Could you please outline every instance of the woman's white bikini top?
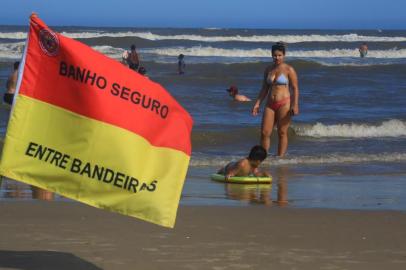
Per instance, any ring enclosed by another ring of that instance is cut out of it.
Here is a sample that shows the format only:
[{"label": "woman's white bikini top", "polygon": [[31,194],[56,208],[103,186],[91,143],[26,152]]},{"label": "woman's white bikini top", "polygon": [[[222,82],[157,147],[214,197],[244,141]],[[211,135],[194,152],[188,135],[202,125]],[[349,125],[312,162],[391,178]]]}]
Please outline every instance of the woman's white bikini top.
[{"label": "woman's white bikini top", "polygon": [[268,76],[267,80],[268,84],[273,85],[288,85],[289,83],[289,81],[287,77],[282,73],[274,80],[273,82],[269,76]]}]

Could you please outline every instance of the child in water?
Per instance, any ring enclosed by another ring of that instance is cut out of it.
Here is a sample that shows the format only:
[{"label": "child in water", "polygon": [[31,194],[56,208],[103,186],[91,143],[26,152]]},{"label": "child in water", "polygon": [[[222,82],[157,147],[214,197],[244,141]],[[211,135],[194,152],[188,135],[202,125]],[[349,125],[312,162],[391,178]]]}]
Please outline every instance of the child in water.
[{"label": "child in water", "polygon": [[230,96],[232,97],[234,101],[243,102],[247,102],[252,100],[250,99],[244,95],[238,94],[238,88],[236,86],[232,86],[226,91],[228,91]]},{"label": "child in water", "polygon": [[226,179],[228,179],[233,176],[249,176],[251,175],[259,177],[268,177],[271,175],[266,171],[262,171],[258,168],[261,163],[266,159],[267,155],[267,151],[260,145],[255,145],[250,151],[248,157],[239,160],[235,162],[231,162],[224,167],[219,170],[218,173],[224,175]]}]

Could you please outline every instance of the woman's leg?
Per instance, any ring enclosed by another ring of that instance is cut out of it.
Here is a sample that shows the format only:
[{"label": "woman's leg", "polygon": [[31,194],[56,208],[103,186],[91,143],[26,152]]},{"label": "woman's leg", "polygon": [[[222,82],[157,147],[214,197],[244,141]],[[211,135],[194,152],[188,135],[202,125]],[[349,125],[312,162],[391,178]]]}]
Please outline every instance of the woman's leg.
[{"label": "woman's leg", "polygon": [[279,109],[276,114],[277,124],[279,142],[278,143],[278,156],[284,156],[287,150],[288,146],[288,129],[290,125],[291,121],[291,117],[289,112],[290,108],[290,104],[288,101],[288,103],[284,105],[280,108]]},{"label": "woman's leg", "polygon": [[275,119],[275,113],[273,110],[266,106],[263,115],[261,127],[261,145],[269,152],[270,145],[271,141],[271,135],[273,130]]}]

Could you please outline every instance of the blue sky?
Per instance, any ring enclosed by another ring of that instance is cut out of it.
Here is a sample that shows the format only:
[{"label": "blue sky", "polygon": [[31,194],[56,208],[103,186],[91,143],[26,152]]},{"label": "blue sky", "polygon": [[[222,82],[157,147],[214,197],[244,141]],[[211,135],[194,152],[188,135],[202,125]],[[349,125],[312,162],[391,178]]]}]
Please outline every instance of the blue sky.
[{"label": "blue sky", "polygon": [[203,0],[199,1],[189,0],[116,0],[112,1],[96,0],[69,0],[65,1],[53,0],[11,0],[2,2],[0,12],[0,24],[15,25],[27,25],[29,14],[35,10],[48,25],[83,26],[121,26],[144,27],[200,27],[265,28],[300,29],[306,28],[319,29],[406,29],[406,0],[368,0],[281,0],[277,1],[269,0]]}]

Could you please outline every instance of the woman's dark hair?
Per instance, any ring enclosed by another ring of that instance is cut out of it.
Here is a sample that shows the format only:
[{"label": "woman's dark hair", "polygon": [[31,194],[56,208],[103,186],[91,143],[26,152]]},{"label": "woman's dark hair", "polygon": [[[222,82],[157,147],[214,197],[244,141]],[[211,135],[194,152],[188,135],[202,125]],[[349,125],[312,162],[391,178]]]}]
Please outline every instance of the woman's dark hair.
[{"label": "woman's dark hair", "polygon": [[281,42],[278,42],[273,45],[272,46],[272,53],[274,53],[274,51],[282,51],[285,56],[286,48],[286,47],[285,43]]},{"label": "woman's dark hair", "polygon": [[266,159],[267,156],[267,152],[265,148],[260,145],[255,145],[250,151],[248,158],[251,160],[258,160],[262,162],[262,161]]}]

